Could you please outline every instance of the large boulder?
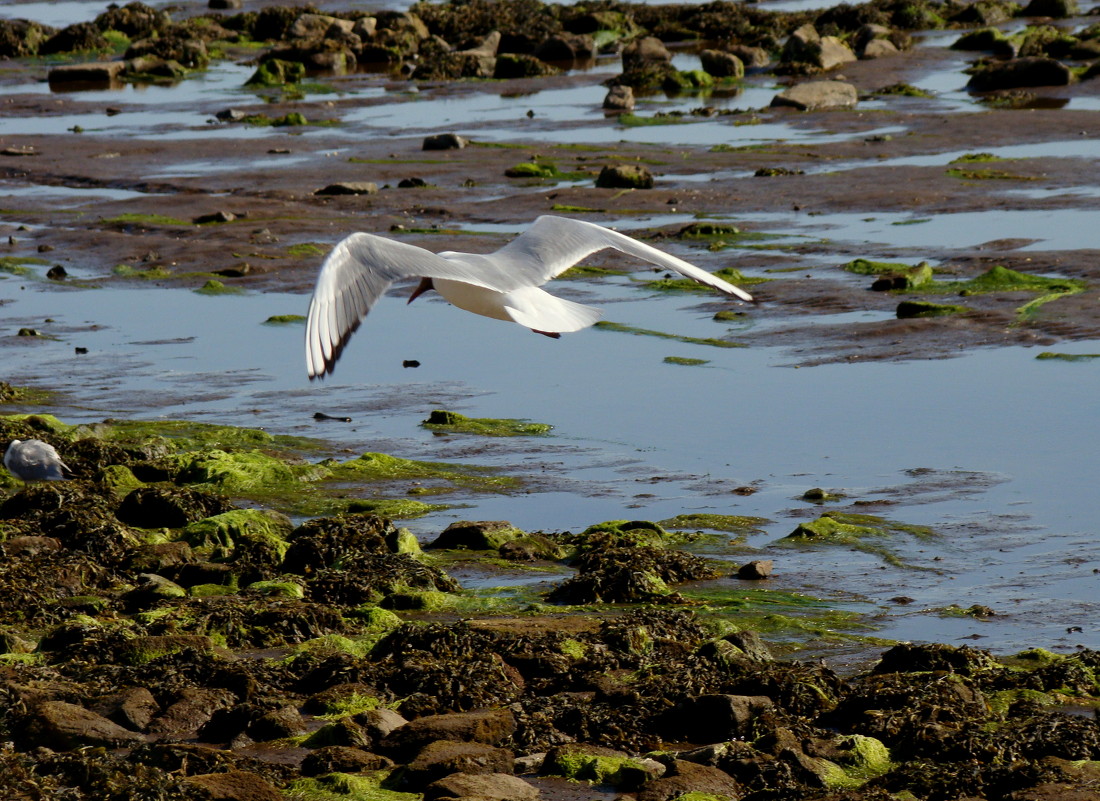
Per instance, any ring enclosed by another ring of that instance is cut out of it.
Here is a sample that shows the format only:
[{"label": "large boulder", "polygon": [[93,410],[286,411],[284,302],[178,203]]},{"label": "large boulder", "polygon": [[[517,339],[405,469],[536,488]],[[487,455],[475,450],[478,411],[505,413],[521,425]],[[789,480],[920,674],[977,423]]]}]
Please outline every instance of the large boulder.
[{"label": "large boulder", "polygon": [[1073,74],[1068,67],[1055,59],[1043,57],[1025,57],[1002,62],[996,62],[985,65],[973,74],[967,85],[968,90],[981,92],[1028,87],[1069,85],[1073,80]]},{"label": "large boulder", "polygon": [[772,107],[790,107],[806,111],[854,107],[859,99],[855,86],[843,81],[824,80],[822,81],[810,81],[798,84],[776,95],[771,102]]},{"label": "large boulder", "polygon": [[842,65],[856,60],[855,54],[839,38],[832,36],[821,37],[812,24],[807,23],[791,34],[784,46],[781,57],[782,63],[786,65],[798,64],[806,65],[821,71],[829,71]]}]

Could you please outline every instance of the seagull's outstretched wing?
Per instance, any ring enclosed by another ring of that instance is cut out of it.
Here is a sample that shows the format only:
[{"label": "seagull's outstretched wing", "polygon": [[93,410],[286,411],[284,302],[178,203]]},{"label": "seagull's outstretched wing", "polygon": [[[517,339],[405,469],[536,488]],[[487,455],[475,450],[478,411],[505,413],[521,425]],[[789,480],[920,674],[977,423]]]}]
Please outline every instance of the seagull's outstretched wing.
[{"label": "seagull's outstretched wing", "polygon": [[499,288],[488,282],[486,276],[473,267],[460,261],[452,261],[419,247],[366,233],[355,233],[338,242],[323,263],[311,298],[306,325],[306,365],[310,380],[330,374],[346,343],[377,300],[393,282],[410,277],[427,277],[457,280],[494,290]]},{"label": "seagull's outstretched wing", "polygon": [[491,255],[515,280],[535,285],[544,283],[593,253],[606,248],[612,248],[659,266],[677,272],[686,277],[743,300],[752,301],[752,295],[726,281],[685,261],[625,235],[590,222],[548,215],[537,218],[529,229]]}]

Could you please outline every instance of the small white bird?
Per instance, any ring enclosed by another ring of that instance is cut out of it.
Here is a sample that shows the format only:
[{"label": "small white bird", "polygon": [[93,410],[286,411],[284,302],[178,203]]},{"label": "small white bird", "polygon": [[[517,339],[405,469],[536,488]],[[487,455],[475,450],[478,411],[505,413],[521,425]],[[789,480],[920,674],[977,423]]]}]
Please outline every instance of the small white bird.
[{"label": "small white bird", "polygon": [[330,374],[348,341],[377,300],[393,282],[412,277],[421,279],[408,302],[432,288],[455,306],[477,314],[526,326],[538,333],[555,338],[594,324],[603,314],[599,309],[561,299],[542,290],[540,286],[594,252],[611,248],[671,270],[737,298],[751,302],[750,294],[706,271],[623,234],[589,222],[553,216],[539,216],[525,233],[491,254],[433,252],[409,244],[366,233],[353,233],[338,243],[323,262],[310,303],[306,331],[306,364],[310,380]]},{"label": "small white bird", "polygon": [[4,465],[13,476],[26,482],[64,480],[68,477],[62,471],[73,472],[63,461],[53,446],[40,440],[34,439],[23,441],[17,439],[10,442],[3,459]]}]

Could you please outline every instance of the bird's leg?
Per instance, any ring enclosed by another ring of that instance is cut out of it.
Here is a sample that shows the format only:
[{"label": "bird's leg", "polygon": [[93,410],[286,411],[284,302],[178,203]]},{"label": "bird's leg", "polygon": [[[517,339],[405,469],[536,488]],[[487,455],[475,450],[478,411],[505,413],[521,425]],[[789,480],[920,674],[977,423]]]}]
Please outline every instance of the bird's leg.
[{"label": "bird's leg", "polygon": [[556,339],[560,339],[562,333],[554,332],[549,332],[532,329],[533,332],[547,337]]},{"label": "bird's leg", "polygon": [[407,304],[410,303],[425,292],[434,289],[433,280],[429,277],[423,277],[408,299]]}]

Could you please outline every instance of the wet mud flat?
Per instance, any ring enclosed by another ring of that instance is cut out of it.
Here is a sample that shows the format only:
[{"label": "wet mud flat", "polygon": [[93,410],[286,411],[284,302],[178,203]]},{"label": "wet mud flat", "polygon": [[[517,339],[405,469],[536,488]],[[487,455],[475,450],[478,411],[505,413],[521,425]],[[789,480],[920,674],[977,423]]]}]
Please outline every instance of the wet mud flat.
[{"label": "wet mud flat", "polygon": [[[52,441],[77,475],[72,482],[26,487],[9,480],[2,506],[3,733],[13,746],[0,754],[0,785],[17,798],[552,798],[633,796],[642,801],[682,798],[1091,798],[1097,791],[1096,652],[1057,655],[1036,647],[1000,660],[972,647],[878,643],[854,616],[795,593],[755,591],[770,567],[723,549],[763,522],[750,516],[596,522],[582,531],[521,531],[505,523],[461,522],[418,539],[392,522],[430,513],[433,502],[506,488],[511,476],[398,459],[244,429],[115,423],[70,426],[41,414],[5,417],[3,437]],[[559,213],[617,226],[709,269],[738,269],[762,304],[738,311],[758,324],[736,333],[737,344],[786,347],[795,365],[938,358],[1009,343],[1058,347],[1096,338],[1096,250],[1073,230],[1097,204],[1091,131],[1098,130],[1086,57],[1046,32],[1039,43],[1079,70],[1073,84],[1004,91],[991,106],[973,98],[874,92],[959,70],[977,57],[942,44],[982,25],[937,5],[937,46],[922,46],[923,25],[904,28],[893,6],[760,17],[740,38],[769,50],[776,64],[745,79],[780,89],[802,79],[843,77],[861,97],[854,108],[805,112],[761,106],[736,112],[736,95],[704,113],[713,95],[640,86],[634,121],[612,122],[599,107],[620,55],[559,74],[480,80],[402,74],[402,67],[475,48],[508,16],[479,16],[471,3],[467,31],[442,12],[420,9],[438,41],[398,52],[389,72],[316,72],[305,82],[143,103],[142,92],[41,91],[50,68],[88,55],[21,56],[5,63],[1,171],[5,191],[2,254],[16,281],[167,287],[307,292],[326,248],[351,230],[386,232],[432,249],[493,249],[540,213]],[[891,503],[829,499],[831,505],[787,535],[795,542],[834,543],[898,561],[869,543],[888,535],[922,540],[929,532],[890,520]],[[826,69],[779,56],[789,35],[806,22],[851,41],[866,21],[916,36],[892,55]],[[607,6],[634,19],[629,40],[656,33],[680,59],[697,58],[702,44],[732,45],[734,12],[706,24],[679,12]],[[1085,31],[1091,18],[1007,7],[985,20],[1018,35],[1023,25]],[[594,185],[607,164],[644,165],[655,177],[652,189]],[[243,81],[281,36],[254,49],[239,37],[220,40]],[[839,630],[856,632],[822,663],[796,651],[806,640]],[[560,119],[539,98],[586,89],[583,115]],[[516,100],[511,107],[447,120],[447,103],[478,105],[485,97]],[[470,140],[459,150],[425,150],[425,138],[454,132]],[[49,401],[13,390],[11,411],[42,412]],[[878,241],[859,226],[876,223],[916,235]],[[828,324],[828,315],[880,311],[874,322]],[[942,474],[946,492],[963,492],[973,474]],[[437,452],[476,454],[480,447],[442,438]],[[603,255],[585,266],[623,271],[625,261]],[[782,141],[740,137],[774,124]],[[65,390],[64,378],[42,378],[35,391]],[[296,45],[300,59],[343,50]],[[954,612],[978,619],[994,610],[975,605]],[[672,281],[650,291],[691,292]],[[596,268],[578,281],[610,280]],[[530,20],[572,19],[564,10]],[[57,264],[69,278],[44,277]]]}]

